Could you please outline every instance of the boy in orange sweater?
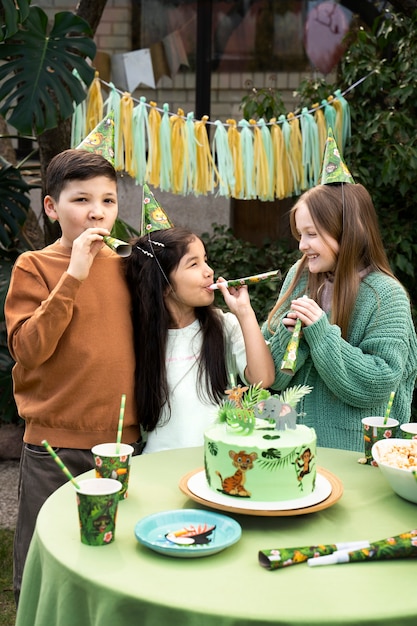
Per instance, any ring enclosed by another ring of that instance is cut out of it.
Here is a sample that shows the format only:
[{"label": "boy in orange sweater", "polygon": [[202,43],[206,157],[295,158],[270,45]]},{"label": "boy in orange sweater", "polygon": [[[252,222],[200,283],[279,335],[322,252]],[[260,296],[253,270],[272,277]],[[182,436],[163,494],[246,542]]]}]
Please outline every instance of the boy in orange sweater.
[{"label": "boy in orange sweater", "polygon": [[93,457],[90,450],[93,445],[116,440],[121,394],[127,394],[122,441],[132,444],[140,438],[134,403],[134,359],[130,296],[126,287],[119,256],[103,243],[103,237],[109,235],[117,215],[117,178],[113,165],[102,155],[76,149],[62,152],[53,158],[47,170],[44,208],[48,217],[59,221],[62,233],[61,239],[41,250],[25,252],[16,260],[5,305],[9,349],[16,363],[13,370],[14,394],[20,416],[25,420],[24,444],[21,459],[19,489],[19,508],[14,547],[14,577],[15,597],[18,602],[23,568],[39,509],[48,496],[67,480],[41,444],[44,438],[58,451],[61,458],[74,476],[93,468]]}]

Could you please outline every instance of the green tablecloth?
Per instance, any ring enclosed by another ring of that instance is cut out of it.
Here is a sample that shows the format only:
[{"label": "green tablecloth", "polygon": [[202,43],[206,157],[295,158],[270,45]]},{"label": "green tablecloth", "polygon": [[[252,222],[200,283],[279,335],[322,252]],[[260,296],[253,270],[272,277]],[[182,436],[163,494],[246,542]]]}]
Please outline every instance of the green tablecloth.
[{"label": "green tablecloth", "polygon": [[413,560],[359,563],[310,568],[305,563],[274,571],[266,571],[258,564],[258,551],[262,549],[310,545],[367,539],[376,541],[417,527],[417,506],[402,499],[393,492],[377,468],[357,464],[358,453],[326,449],[318,449],[318,464],[341,479],[344,486],[343,497],[331,507],[312,514],[286,517],[263,517],[225,513],[239,521],[243,531],[240,541],[222,552],[205,558],[185,559],[168,557],[152,551],[137,542],[133,532],[136,522],[145,516],[159,511],[187,508],[205,508],[181,493],[178,484],[183,475],[204,465],[202,447],[140,456],[133,459],[128,499],[120,502],[115,543],[101,547],[89,547],[80,543],[74,488],[69,482],[53,494],[42,507],[26,564],[16,626],[115,626],[129,624],[144,626],[257,626],[274,624],[303,625],[384,624],[416,626],[417,622],[417,562]]}]

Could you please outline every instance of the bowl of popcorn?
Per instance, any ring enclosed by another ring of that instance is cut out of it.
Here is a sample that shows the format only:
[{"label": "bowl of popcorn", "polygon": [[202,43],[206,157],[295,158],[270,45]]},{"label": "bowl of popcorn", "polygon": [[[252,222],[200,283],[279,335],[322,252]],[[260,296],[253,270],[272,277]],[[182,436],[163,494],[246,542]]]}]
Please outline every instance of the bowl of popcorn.
[{"label": "bowl of popcorn", "polygon": [[391,438],[378,441],[372,446],[372,454],[382,473],[394,491],[403,498],[417,504],[417,440],[411,440]]}]

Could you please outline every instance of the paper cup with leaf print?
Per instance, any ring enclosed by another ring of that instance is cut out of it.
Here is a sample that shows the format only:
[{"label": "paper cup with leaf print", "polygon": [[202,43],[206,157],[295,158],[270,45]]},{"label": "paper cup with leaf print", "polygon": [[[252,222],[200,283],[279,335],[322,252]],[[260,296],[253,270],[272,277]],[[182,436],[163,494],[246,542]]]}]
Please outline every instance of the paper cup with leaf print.
[{"label": "paper cup with leaf print", "polygon": [[121,489],[119,493],[119,499],[126,499],[128,495],[128,488],[131,460],[134,450],[132,445],[120,443],[119,445],[115,442],[111,443],[98,444],[91,449],[94,458],[95,468],[97,478],[111,478],[117,480],[121,483]]},{"label": "paper cup with leaf print", "polygon": [[115,538],[115,531],[118,505],[119,501],[119,492],[121,488],[121,483],[116,480],[108,478],[101,480],[94,478],[79,481],[79,489],[75,489],[78,509],[80,527],[81,543],[91,546],[99,546],[106,545],[113,542]]},{"label": "paper cup with leaf print", "polygon": [[396,437],[399,422],[391,417],[387,419],[383,416],[371,416],[362,419],[364,442],[364,448],[366,464],[377,466],[377,462],[373,459],[372,452],[372,447],[376,441]]},{"label": "paper cup with leaf print", "polygon": [[132,250],[132,246],[125,242],[110,236],[103,236],[103,242],[114,251],[121,257],[126,257],[130,256]]},{"label": "paper cup with leaf print", "polygon": [[401,438],[406,439],[416,439],[417,441],[417,423],[406,423],[400,425],[401,434]]}]

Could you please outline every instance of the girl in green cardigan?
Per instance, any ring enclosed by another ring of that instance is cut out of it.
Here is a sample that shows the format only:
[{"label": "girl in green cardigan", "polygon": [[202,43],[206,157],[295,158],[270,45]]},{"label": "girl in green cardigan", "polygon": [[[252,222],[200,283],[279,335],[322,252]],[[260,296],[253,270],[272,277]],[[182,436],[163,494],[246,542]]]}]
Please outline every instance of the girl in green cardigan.
[{"label": "girl in green cardigan", "polygon": [[[390,416],[402,423],[409,421],[414,387],[417,374],[417,340],[407,293],[392,273],[381,239],[375,210],[368,191],[360,184],[320,184],[303,194],[292,209],[290,215],[291,231],[298,241],[302,257],[289,271],[276,304],[263,327],[263,335],[269,340],[277,374],[272,388],[280,392],[287,387],[300,384],[313,386],[313,391],[301,400],[302,423],[315,428],[320,446],[363,451],[363,439],[361,419],[367,416],[384,415],[392,391],[396,392]],[[302,330],[293,376],[281,371],[282,360],[297,319],[301,320]]]}]

